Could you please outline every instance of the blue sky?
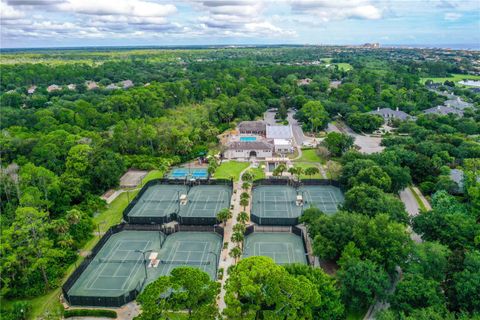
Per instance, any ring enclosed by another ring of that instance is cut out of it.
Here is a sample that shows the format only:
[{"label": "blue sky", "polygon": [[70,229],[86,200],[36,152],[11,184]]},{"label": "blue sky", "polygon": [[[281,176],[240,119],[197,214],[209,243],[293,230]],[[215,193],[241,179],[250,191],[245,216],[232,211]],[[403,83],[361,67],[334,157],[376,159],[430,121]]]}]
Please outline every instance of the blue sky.
[{"label": "blue sky", "polygon": [[196,1],[192,0],[167,1],[163,0],[0,0],[1,32],[0,47],[31,47],[115,45],[173,45],[206,44],[357,44],[368,42],[379,42],[383,44],[404,44],[434,46],[456,44],[468,44],[480,48],[480,0],[281,0],[277,1],[227,0]]}]

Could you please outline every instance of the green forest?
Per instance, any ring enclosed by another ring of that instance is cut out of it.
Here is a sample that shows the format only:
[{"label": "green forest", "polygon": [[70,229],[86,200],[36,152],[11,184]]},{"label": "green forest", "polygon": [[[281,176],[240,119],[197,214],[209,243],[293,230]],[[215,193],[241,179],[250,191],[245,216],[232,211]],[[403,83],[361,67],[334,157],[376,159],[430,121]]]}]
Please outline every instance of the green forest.
[{"label": "green forest", "polygon": [[[370,50],[332,47],[280,47],[267,48],[175,50],[133,49],[3,52],[0,67],[0,150],[1,160],[0,185],[1,277],[2,319],[59,318],[53,310],[35,310],[30,301],[58,289],[79,258],[81,250],[94,239],[97,228],[93,218],[107,206],[100,196],[107,190],[118,187],[120,177],[130,168],[165,171],[171,167],[220,150],[218,136],[241,121],[260,119],[266,110],[273,108],[286,115],[286,110],[297,110],[296,116],[305,132],[325,139],[316,154],[341,166],[338,179],[345,191],[345,203],[337,214],[327,215],[315,208],[307,209],[302,219],[312,240],[315,255],[335,266],[333,273],[305,266],[279,266],[262,257],[243,259],[231,269],[226,288],[224,316],[229,319],[345,319],[349,315],[363,314],[376,299],[388,301],[390,308],[379,313],[376,319],[472,319],[480,315],[480,94],[465,87],[449,83],[441,84],[437,92],[423,84],[425,79],[468,73],[476,56],[462,56],[461,60],[437,51],[401,49]],[[169,288],[188,287],[182,277],[191,277],[190,291],[205,290],[202,297],[181,297],[162,306],[166,310],[188,310],[191,319],[214,319],[218,313],[214,305],[218,287],[201,274],[179,268],[174,275],[157,280],[138,299],[146,311],[139,319],[159,319],[168,315],[150,300],[153,295],[162,300],[162,293]],[[393,132],[382,136],[382,153],[364,154],[352,148],[354,142],[344,133],[325,133],[328,123],[343,122],[358,133],[372,133],[383,125],[383,118],[366,113],[380,108],[399,109],[414,117],[413,121],[392,121]],[[415,184],[431,203],[431,208],[412,218],[399,198],[399,191]],[[444,89],[472,104],[461,117],[453,115],[427,115],[422,111],[443,104],[448,98],[438,93]],[[452,168],[461,169],[465,175],[462,190],[448,176]],[[131,79],[134,87],[109,90],[107,86]],[[424,240],[420,243],[413,242],[408,230],[412,230]],[[332,65],[308,63],[330,58]],[[310,85],[298,85],[300,79],[311,79]],[[94,81],[98,86],[92,90],[86,81]],[[46,90],[53,84],[60,86],[59,90]],[[348,63],[352,68],[340,68],[339,63]],[[333,81],[342,81],[338,87],[330,86]]]}]

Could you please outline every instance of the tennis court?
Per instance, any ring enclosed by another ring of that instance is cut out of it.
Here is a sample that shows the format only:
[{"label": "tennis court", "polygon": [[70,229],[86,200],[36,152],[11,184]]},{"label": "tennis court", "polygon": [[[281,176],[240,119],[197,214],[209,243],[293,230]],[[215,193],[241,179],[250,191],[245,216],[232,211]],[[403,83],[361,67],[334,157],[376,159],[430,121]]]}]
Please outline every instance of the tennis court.
[{"label": "tennis court", "polygon": [[[176,232],[167,237],[159,231],[138,231],[124,230],[111,236],[68,291],[68,295],[76,301],[78,305],[99,305],[91,299],[100,301],[99,297],[106,298],[106,302],[125,295],[135,289],[141,290],[144,280],[146,285],[164,275],[168,275],[173,269],[179,266],[190,266],[199,268],[208,273],[212,279],[216,279],[216,271],[223,241],[219,234],[212,232]],[[145,275],[145,265],[147,266]]]},{"label": "tennis court", "polygon": [[176,179],[186,179],[184,178],[193,179],[207,179],[208,177],[208,170],[205,168],[173,168],[169,174],[169,178]]},{"label": "tennis court", "polygon": [[188,200],[186,205],[181,205],[180,211],[179,215],[183,217],[211,217],[215,218],[217,213],[222,209],[230,207],[231,197],[232,192],[231,187],[224,185],[198,185],[190,188],[187,198]]},{"label": "tennis court", "polygon": [[[261,185],[253,188],[252,203],[252,214],[258,218],[260,223],[270,221],[265,224],[284,224],[279,220],[286,219],[294,220],[300,216],[302,211],[301,207],[296,205],[296,192],[293,187],[285,185]],[[272,223],[273,219],[278,219],[277,223]]]},{"label": "tennis court", "polygon": [[178,213],[179,209],[179,197],[183,194],[187,194],[187,187],[184,185],[166,185],[158,184],[151,186],[144,192],[130,211],[129,210],[128,216],[135,217],[164,217],[169,215],[172,213]]},{"label": "tennis court", "polygon": [[245,238],[244,251],[243,256],[244,258],[252,256],[265,256],[270,257],[278,264],[282,265],[296,263],[307,264],[306,253],[302,239],[298,236],[292,233],[284,232],[253,232]]},{"label": "tennis court", "polygon": [[167,237],[160,254],[160,259],[159,270],[162,275],[168,275],[172,269],[181,266],[194,266],[208,273],[212,279],[216,279],[216,273],[218,261],[218,257],[220,257],[221,248],[223,243],[222,237],[216,233],[210,232],[177,232]]},{"label": "tennis court", "polygon": [[315,207],[319,209],[323,212],[327,214],[332,214],[337,212],[338,205],[344,202],[344,197],[342,191],[337,187],[330,185],[313,185],[309,186],[303,186],[299,188],[297,192],[303,196],[304,202],[304,209],[311,207]]},{"label": "tennis court", "polygon": [[[161,242],[165,240],[165,235],[157,231],[122,231],[111,236],[84,271],[68,292],[69,295],[80,296],[115,297],[125,294],[137,287],[143,282],[145,278],[143,252],[151,250],[151,252],[146,253],[147,260],[152,252],[160,252]],[[159,269],[152,266],[147,269],[152,270],[149,274],[149,278],[156,279],[160,274]]]}]

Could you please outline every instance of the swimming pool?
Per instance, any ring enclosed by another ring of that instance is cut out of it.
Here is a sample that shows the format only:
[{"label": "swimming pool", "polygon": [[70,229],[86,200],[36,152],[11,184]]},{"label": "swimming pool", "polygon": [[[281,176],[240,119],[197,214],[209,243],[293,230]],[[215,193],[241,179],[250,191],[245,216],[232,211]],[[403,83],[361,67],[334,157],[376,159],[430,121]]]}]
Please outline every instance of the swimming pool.
[{"label": "swimming pool", "polygon": [[245,142],[252,142],[256,141],[257,138],[255,137],[240,137],[240,141]]},{"label": "swimming pool", "polygon": [[208,172],[206,168],[173,168],[169,175],[170,178],[177,179],[191,178],[196,179],[207,179],[208,177]]}]

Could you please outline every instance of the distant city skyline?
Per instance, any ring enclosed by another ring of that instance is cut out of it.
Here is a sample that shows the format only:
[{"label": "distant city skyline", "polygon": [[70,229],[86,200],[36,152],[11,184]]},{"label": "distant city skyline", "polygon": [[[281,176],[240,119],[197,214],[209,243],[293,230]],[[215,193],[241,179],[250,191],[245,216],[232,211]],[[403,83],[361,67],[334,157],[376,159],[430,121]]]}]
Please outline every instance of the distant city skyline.
[{"label": "distant city skyline", "polygon": [[177,1],[149,0],[0,0],[1,34],[1,48],[69,47],[88,46],[148,46],[294,44],[353,45],[376,42],[386,46],[449,47],[453,49],[480,49],[480,0],[446,0],[311,0],[255,1],[222,0],[204,1],[181,0]]}]

